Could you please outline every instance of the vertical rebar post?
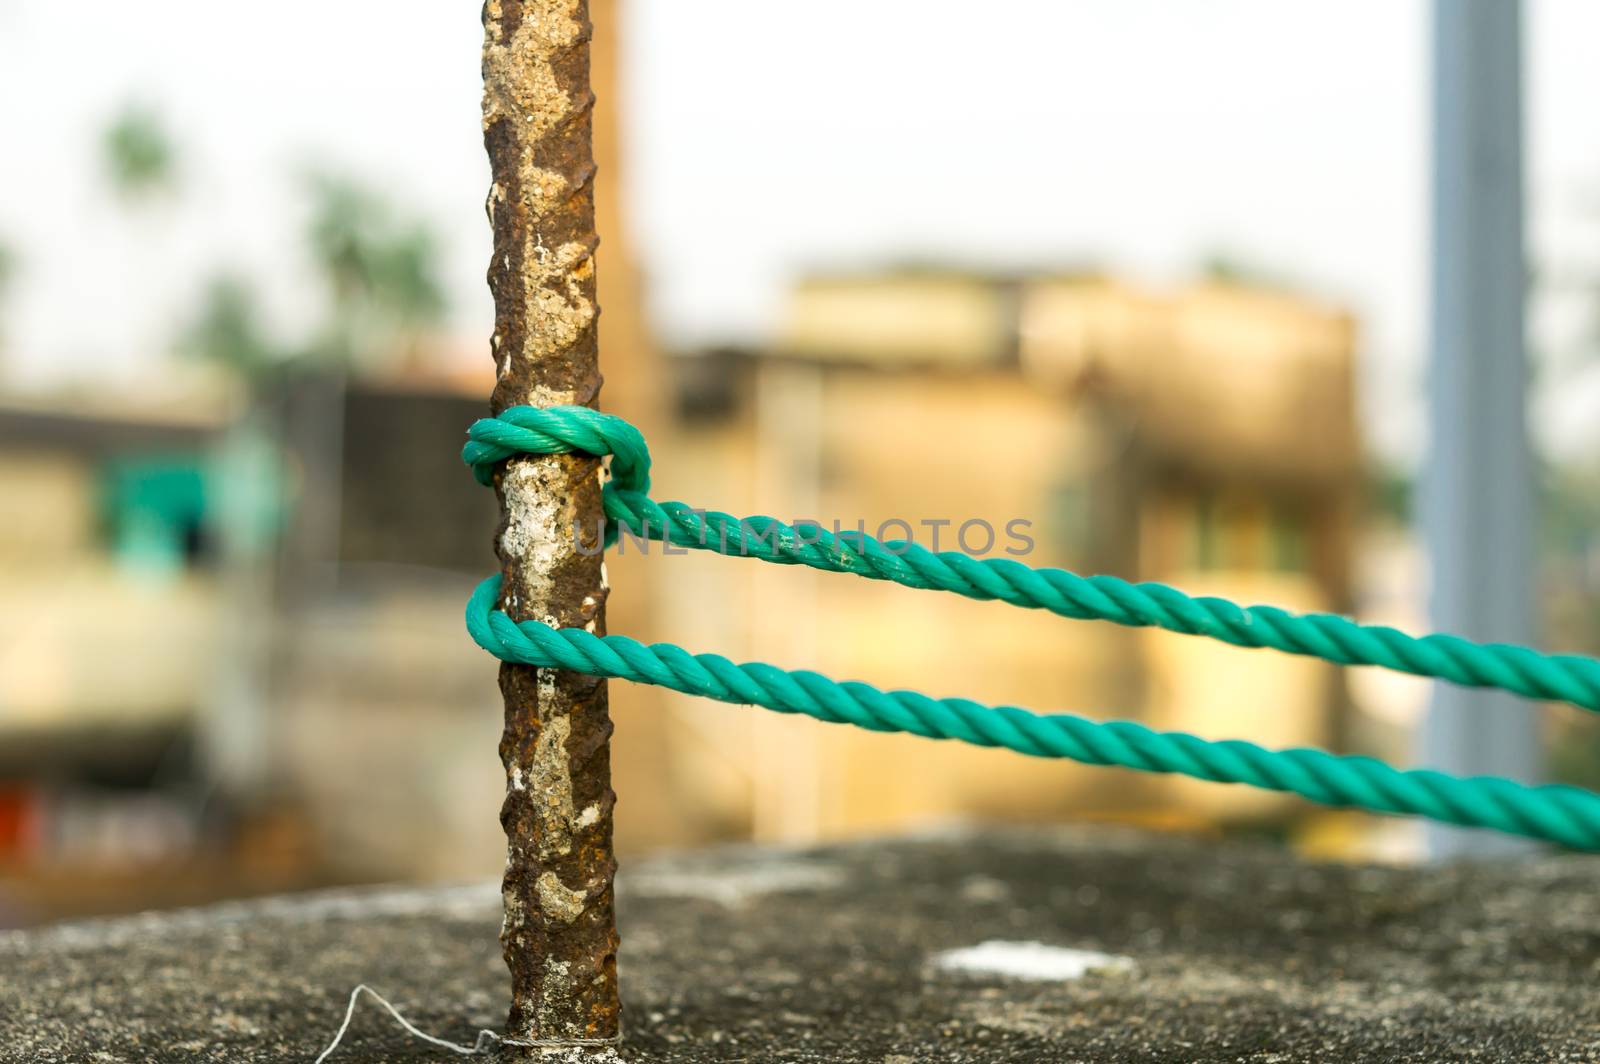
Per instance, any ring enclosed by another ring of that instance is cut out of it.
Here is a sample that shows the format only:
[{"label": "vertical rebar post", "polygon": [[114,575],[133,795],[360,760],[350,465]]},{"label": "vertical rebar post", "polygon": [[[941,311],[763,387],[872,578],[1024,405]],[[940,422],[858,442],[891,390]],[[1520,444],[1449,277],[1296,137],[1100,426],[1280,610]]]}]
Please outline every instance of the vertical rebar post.
[{"label": "vertical rebar post", "polygon": [[[596,404],[601,381],[597,359],[596,250],[589,45],[591,31],[586,0],[487,0],[484,7],[484,136],[493,174],[487,207],[493,230],[493,255],[488,276],[497,311],[492,346],[498,376],[492,402],[495,412],[514,405]],[[508,839],[502,945],[513,983],[507,1037],[521,1041],[614,1040],[620,1033],[613,889],[612,812],[609,757],[610,723],[604,682],[576,674],[507,664],[500,670],[506,723],[500,750],[508,778],[502,820]],[[601,557],[578,550],[575,529],[590,543],[602,514],[599,463],[590,457],[565,455],[520,457],[506,462],[495,483],[503,514],[496,545],[504,573],[504,610],[513,617],[604,632],[605,583]]]}]

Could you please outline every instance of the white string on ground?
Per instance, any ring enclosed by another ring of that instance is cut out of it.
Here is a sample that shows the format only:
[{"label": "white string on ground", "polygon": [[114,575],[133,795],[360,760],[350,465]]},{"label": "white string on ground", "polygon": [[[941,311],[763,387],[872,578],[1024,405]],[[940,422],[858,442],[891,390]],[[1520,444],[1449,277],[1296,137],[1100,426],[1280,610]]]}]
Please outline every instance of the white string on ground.
[{"label": "white string on ground", "polygon": [[524,1040],[504,1037],[488,1029],[481,1029],[471,1045],[454,1043],[425,1033],[406,1020],[393,1004],[366,984],[358,984],[351,993],[344,1017],[331,1043],[318,1056],[312,1064],[321,1064],[339,1047],[352,1021],[359,996],[363,991],[384,1008],[408,1033],[426,1042],[462,1056],[474,1056],[486,1053],[494,1043],[520,1047],[537,1048],[548,1047],[555,1048],[616,1045],[620,1039],[572,1039]]},{"label": "white string on ground", "polygon": [[352,1021],[359,995],[364,991],[389,1012],[404,1029],[417,1038],[463,1056],[479,1055],[487,1050],[488,1046],[501,1037],[488,1029],[480,1030],[474,1043],[470,1046],[455,1043],[432,1036],[418,1029],[403,1017],[393,1004],[366,984],[358,984],[351,993],[345,1015],[332,1041],[315,1060],[313,1064],[322,1064],[340,1045]]}]

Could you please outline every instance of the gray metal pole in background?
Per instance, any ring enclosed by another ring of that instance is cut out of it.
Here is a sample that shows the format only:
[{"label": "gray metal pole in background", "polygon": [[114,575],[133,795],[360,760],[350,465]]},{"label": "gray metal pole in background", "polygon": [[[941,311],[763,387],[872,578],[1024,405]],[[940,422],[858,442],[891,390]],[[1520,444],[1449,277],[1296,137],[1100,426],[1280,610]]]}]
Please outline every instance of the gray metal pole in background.
[{"label": "gray metal pole in background", "polygon": [[[1435,0],[1433,11],[1432,331],[1429,376],[1430,446],[1421,481],[1421,518],[1431,565],[1431,617],[1434,628],[1478,640],[1530,643],[1535,635],[1533,588],[1534,471],[1526,426],[1525,269],[1523,234],[1521,0]],[[1536,710],[1511,696],[1439,684],[1422,731],[1422,761],[1455,774],[1492,774],[1537,781],[1542,761]],[[1429,850],[1435,858],[1501,856],[1527,852],[1532,844],[1491,833],[1430,825]]]}]

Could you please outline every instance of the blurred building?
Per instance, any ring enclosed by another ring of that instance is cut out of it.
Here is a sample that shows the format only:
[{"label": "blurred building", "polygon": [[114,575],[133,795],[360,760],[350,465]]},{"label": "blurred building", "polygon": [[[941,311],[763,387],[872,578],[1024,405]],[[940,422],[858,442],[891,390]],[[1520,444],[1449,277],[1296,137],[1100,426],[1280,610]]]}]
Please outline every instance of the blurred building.
[{"label": "blurred building", "polygon": [[493,668],[463,635],[459,611],[476,575],[491,568],[495,502],[465,475],[457,457],[465,426],[483,411],[483,383],[400,376],[347,382],[335,374],[301,374],[264,391],[243,415],[216,399],[183,408],[11,403],[0,408],[0,563],[8,592],[0,601],[0,907],[43,913],[178,901],[343,878],[438,874],[498,843],[498,701]]},{"label": "blurred building", "polygon": [[[473,583],[492,568],[496,504],[459,466],[459,445],[490,387],[487,364],[461,378],[407,368],[350,379],[336,372],[298,372],[258,390],[247,408],[14,404],[0,408],[0,558],[7,580],[0,625],[0,903],[40,913],[166,902],[338,879],[488,875],[502,860],[497,669],[464,635],[460,609]],[[935,547],[1144,579],[1306,610],[1346,608],[1358,453],[1351,389],[1351,324],[1343,314],[1279,292],[1212,282],[1163,295],[1098,278],[1004,280],[932,273],[816,280],[797,286],[771,348],[675,359],[676,418],[640,410],[657,450],[657,495],[738,512],[805,518]],[[876,683],[1284,745],[1338,742],[1344,700],[1335,672],[1315,662],[698,552],[643,558],[628,541],[609,559],[612,630]],[[734,837],[805,839],[889,829],[950,817],[1112,817],[1184,825],[1278,822],[1286,808],[1273,796],[838,728],[613,683],[619,845],[625,850]]]},{"label": "blurred building", "polygon": [[[215,606],[205,514],[209,503],[203,459],[218,422],[201,411],[102,406],[89,409],[9,402],[0,409],[0,562],[6,593],[0,600],[0,760],[8,776],[27,771],[73,773],[103,766],[119,775],[153,769],[204,691],[192,662],[204,655]],[[151,628],[169,634],[159,641],[146,638]]]},{"label": "blurred building", "polygon": [[[1360,460],[1353,399],[1353,325],[1347,314],[1280,291],[1215,281],[1160,294],[1099,277],[996,279],[939,272],[813,279],[796,287],[770,350],[713,353],[679,360],[684,424],[669,453],[658,455],[657,494],[734,512],[810,519],[933,547],[1174,584],[1186,590],[1313,611],[1349,608],[1351,539]],[[1336,672],[1321,663],[1155,632],[1133,631],[812,571],[703,556],[659,558],[660,593],[673,605],[675,641],[891,686],[1252,740],[1272,746],[1337,743],[1345,701]],[[1275,821],[1286,809],[1279,798],[1259,792],[1022,759],[1015,755],[818,725],[774,715],[683,706],[683,771],[761,837],[803,838],[888,829],[935,817],[1092,815],[1184,824]]]},{"label": "blurred building", "polygon": [[10,400],[0,405],[0,563],[5,594],[0,597],[0,922],[27,919],[30,913],[104,907],[134,875],[172,880],[173,861],[194,854],[203,830],[201,803],[196,800],[196,722],[211,686],[220,611],[215,545],[209,518],[215,494],[206,459],[221,427],[215,410],[122,401],[57,403]]}]

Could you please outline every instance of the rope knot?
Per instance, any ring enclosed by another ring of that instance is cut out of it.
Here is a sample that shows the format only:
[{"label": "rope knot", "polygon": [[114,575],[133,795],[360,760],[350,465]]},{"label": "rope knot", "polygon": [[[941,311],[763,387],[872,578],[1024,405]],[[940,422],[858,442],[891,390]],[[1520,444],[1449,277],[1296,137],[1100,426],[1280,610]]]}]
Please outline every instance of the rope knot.
[{"label": "rope knot", "polygon": [[468,429],[468,439],[461,456],[481,485],[492,486],[495,466],[514,456],[528,454],[583,454],[600,460],[610,455],[611,488],[630,493],[648,493],[650,486],[650,458],[647,445],[640,431],[622,418],[580,406],[559,406],[544,408],[513,406],[490,418],[479,419]]}]

